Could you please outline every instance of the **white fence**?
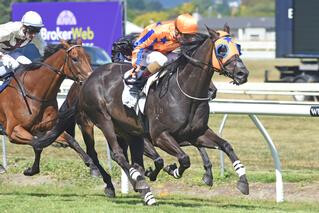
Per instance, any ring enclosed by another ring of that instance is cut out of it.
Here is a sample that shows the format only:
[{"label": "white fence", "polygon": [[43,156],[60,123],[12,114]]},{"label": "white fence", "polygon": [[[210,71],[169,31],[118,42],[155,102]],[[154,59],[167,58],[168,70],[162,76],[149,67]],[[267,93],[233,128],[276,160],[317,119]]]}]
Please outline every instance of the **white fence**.
[{"label": "white fence", "polygon": [[[276,201],[281,203],[284,199],[283,184],[281,170],[281,165],[278,153],[274,144],[269,134],[256,115],[294,116],[319,116],[319,103],[315,102],[304,102],[282,101],[267,101],[245,100],[238,100],[216,99],[210,103],[210,113],[225,114],[220,126],[219,133],[222,133],[228,114],[244,114],[248,115],[264,137],[270,150],[274,161],[276,180]],[[219,93],[257,95],[290,95],[288,96],[297,95],[304,95],[319,96],[319,83],[302,83],[298,84],[280,83],[249,83],[239,86],[232,85],[228,83],[215,83]],[[222,151],[220,156],[221,162],[221,173],[223,176],[224,168],[224,159]]]},{"label": "white fence", "polygon": [[[228,114],[245,114],[249,116],[256,126],[261,132],[265,139],[271,151],[275,166],[276,184],[276,201],[281,203],[284,199],[284,195],[280,161],[278,153],[274,144],[270,136],[256,115],[298,116],[319,116],[319,103],[315,102],[299,102],[265,101],[243,100],[226,100],[216,99],[210,103],[210,113],[225,114],[220,126],[219,133],[221,134],[225,124]],[[271,94],[276,95],[308,95],[319,96],[319,83],[302,83],[298,84],[284,83],[249,83],[239,86],[232,85],[228,83],[215,83],[219,93],[243,94],[254,95],[267,95]],[[67,81],[61,88],[61,92],[58,97],[59,103],[63,102],[68,90],[72,83]],[[122,182],[122,192],[127,193],[128,189],[127,179],[123,178],[124,182]],[[3,139],[3,163],[6,167],[5,141]],[[221,153],[221,163],[222,175],[224,166],[223,161],[223,156]]]}]

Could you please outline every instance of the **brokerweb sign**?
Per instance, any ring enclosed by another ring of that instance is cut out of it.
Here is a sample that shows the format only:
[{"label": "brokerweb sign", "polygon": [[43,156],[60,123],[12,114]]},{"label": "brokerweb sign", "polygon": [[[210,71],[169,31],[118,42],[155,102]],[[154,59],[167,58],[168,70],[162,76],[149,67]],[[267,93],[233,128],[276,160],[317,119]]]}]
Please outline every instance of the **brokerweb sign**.
[{"label": "brokerweb sign", "polygon": [[12,7],[12,21],[20,21],[24,13],[31,10],[38,12],[42,18],[45,26],[41,29],[40,34],[43,39],[49,43],[52,42],[57,42],[61,39],[67,40],[71,39],[82,38],[83,43],[89,45],[95,45],[104,49],[110,53],[112,44],[116,40],[122,36],[123,29],[122,28],[122,6],[120,1],[110,1],[106,2],[50,2],[14,3]]},{"label": "brokerweb sign", "polygon": [[91,28],[90,26],[82,27],[76,26],[77,24],[77,20],[73,12],[69,10],[63,10],[58,16],[56,20],[56,26],[55,30],[51,31],[49,30],[45,27],[42,28],[40,32],[42,38],[47,41],[58,41],[61,39],[67,40],[72,39],[80,38],[85,41],[86,41],[88,45],[94,45],[94,42],[92,42],[94,38],[94,32]]}]

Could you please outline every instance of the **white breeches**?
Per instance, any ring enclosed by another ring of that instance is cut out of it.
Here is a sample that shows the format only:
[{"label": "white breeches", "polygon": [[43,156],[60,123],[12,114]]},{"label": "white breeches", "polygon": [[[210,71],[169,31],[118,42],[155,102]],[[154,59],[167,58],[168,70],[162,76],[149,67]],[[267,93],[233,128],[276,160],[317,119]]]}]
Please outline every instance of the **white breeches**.
[{"label": "white breeches", "polygon": [[150,64],[156,62],[161,66],[163,66],[165,63],[170,62],[174,60],[178,57],[178,53],[172,52],[166,55],[165,55],[162,53],[157,51],[153,51],[147,50],[143,53],[142,59],[140,65],[145,67]]}]

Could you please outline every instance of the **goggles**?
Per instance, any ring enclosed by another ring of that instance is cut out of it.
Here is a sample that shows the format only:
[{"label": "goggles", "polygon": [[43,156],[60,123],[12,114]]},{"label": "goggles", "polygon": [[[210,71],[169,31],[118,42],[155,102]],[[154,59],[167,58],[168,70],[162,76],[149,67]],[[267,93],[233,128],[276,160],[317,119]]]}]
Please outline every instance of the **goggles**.
[{"label": "goggles", "polygon": [[35,34],[40,32],[41,28],[40,27],[26,26],[26,32],[31,34]]},{"label": "goggles", "polygon": [[[216,49],[216,56],[219,58],[224,58],[228,55],[229,51],[229,49],[227,45],[225,44],[221,44],[217,46]],[[239,44],[235,44],[239,54],[239,55],[243,54],[241,52],[241,45]]]}]

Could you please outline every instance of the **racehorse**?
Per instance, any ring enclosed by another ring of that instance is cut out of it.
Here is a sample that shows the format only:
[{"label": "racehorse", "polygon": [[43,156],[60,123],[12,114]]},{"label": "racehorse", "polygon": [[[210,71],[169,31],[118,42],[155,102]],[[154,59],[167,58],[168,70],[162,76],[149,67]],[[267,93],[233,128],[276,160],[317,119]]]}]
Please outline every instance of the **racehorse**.
[{"label": "racehorse", "polygon": [[[43,58],[43,62],[36,62],[29,65],[21,66],[15,73],[9,85],[0,95],[0,122],[4,129],[11,143],[21,144],[25,144],[33,146],[32,139],[51,129],[58,118],[57,93],[62,82],[66,77],[80,83],[87,79],[92,72],[90,64],[82,47],[82,42],[79,38],[75,43],[67,42],[62,40],[60,44],[56,45],[48,45]],[[70,147],[74,149],[81,157],[87,166],[94,169],[96,167],[90,158],[81,148],[73,138],[69,134],[65,133],[58,139],[68,143]],[[34,175],[40,172],[39,166],[42,149],[34,149],[35,155],[35,159],[32,167],[25,170],[24,174],[28,176]]]},{"label": "racehorse", "polygon": [[[75,125],[78,124],[80,128],[83,138],[87,148],[87,153],[92,159],[96,166],[100,165],[99,161],[97,157],[97,153],[90,151],[94,150],[90,147],[95,145],[94,134],[94,126],[92,122],[88,121],[85,117],[81,116],[73,116],[68,119],[67,124],[65,131],[73,137],[75,137]],[[164,161],[163,159],[156,150],[152,143],[146,138],[144,138],[144,155],[153,160],[155,168],[154,170],[150,166],[145,172],[145,176],[149,177],[150,181],[155,181],[159,172],[161,171],[164,166]],[[69,109],[76,104],[77,98],[79,96],[81,85],[76,83],[73,83],[64,102],[59,110],[59,113],[62,113]],[[202,158],[204,166],[205,172],[202,179],[206,185],[212,186],[213,182],[212,165],[206,151],[203,147],[198,147],[198,150]],[[91,171],[91,174],[95,176],[98,175],[99,171]],[[123,145],[124,150],[129,149]],[[190,145],[192,144],[186,143],[182,145]],[[117,139],[121,140],[120,138]]]},{"label": "racehorse", "polygon": [[[244,167],[240,162],[231,145],[226,141],[216,135],[208,126],[209,108],[207,96],[209,86],[214,70],[218,66],[221,73],[233,79],[235,84],[241,84],[247,82],[248,71],[239,57],[239,54],[229,54],[228,48],[237,48],[220,43],[231,42],[231,38],[227,36],[222,36],[217,32],[208,28],[209,36],[198,34],[197,43],[191,49],[183,51],[183,57],[163,68],[169,72],[158,83],[151,86],[146,102],[144,114],[149,127],[149,132],[145,132],[143,126],[132,109],[128,109],[122,102],[121,95],[124,86],[123,81],[123,73],[131,68],[130,64],[117,63],[109,64],[99,67],[88,79],[83,85],[79,96],[78,109],[80,115],[85,117],[96,126],[101,129],[111,148],[114,160],[118,163],[127,174],[133,185],[139,185],[141,190],[149,187],[145,183],[141,183],[143,177],[134,167],[129,164],[118,139],[119,137],[130,144],[130,148],[134,148],[135,162],[143,167],[143,144],[140,139],[145,136],[149,138],[152,143],[168,153],[178,158],[180,164],[179,168],[174,168],[171,164],[168,168],[168,172],[175,177],[181,177],[184,171],[190,167],[190,159],[178,144],[187,141],[197,147],[216,148],[220,149],[228,155],[239,177],[237,188],[244,194],[249,194],[249,187]],[[34,140],[38,147],[46,146],[53,142],[54,138],[48,139],[44,137]],[[140,191],[146,202],[148,193]],[[227,32],[229,36],[229,28],[225,28]]]}]

